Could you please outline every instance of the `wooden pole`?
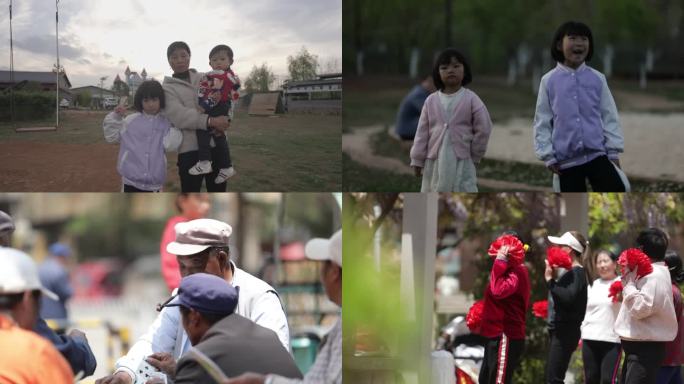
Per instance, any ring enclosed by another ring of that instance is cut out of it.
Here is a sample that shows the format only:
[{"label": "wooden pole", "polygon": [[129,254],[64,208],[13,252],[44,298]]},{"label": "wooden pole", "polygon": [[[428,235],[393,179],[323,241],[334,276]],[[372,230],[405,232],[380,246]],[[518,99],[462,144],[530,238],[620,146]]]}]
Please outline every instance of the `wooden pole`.
[{"label": "wooden pole", "polygon": [[55,0],[56,2],[56,53],[57,57],[56,72],[56,127],[59,127],[59,90],[60,84],[59,80],[60,72],[59,51],[58,38],[58,6],[59,0]]}]

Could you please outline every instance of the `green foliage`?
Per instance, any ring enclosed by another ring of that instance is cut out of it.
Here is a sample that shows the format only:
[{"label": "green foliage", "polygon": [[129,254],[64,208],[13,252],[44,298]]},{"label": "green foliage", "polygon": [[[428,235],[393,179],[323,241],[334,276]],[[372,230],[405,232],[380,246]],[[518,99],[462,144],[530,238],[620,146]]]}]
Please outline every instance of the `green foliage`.
[{"label": "green foliage", "polygon": [[257,92],[268,92],[270,89],[270,87],[275,80],[275,76],[270,68],[264,63],[258,67],[254,65],[248,77],[245,81],[244,85],[246,90],[250,93]]},{"label": "green foliage", "polygon": [[115,79],[110,89],[114,92],[114,94],[120,97],[123,96],[127,96],[131,93],[129,87],[124,81]]},{"label": "green foliage", "polygon": [[305,47],[302,47],[300,51],[294,56],[288,56],[287,60],[289,73],[291,81],[299,81],[316,79],[317,75],[318,61],[318,56],[310,54]]},{"label": "green foliage", "polygon": [[78,94],[76,99],[79,106],[85,107],[89,107],[91,104],[92,97],[90,92],[89,91],[85,91],[83,92]]},{"label": "green foliage", "polygon": [[[364,52],[364,61],[367,72],[386,73],[407,73],[411,50],[418,47],[421,52],[421,72],[428,68],[435,52],[452,45],[464,51],[476,73],[487,72],[505,73],[508,60],[514,57],[519,46],[525,43],[531,50],[532,60],[541,64],[541,54],[547,55],[552,36],[558,26],[569,19],[587,23],[592,29],[596,46],[601,47],[611,43],[621,53],[643,52],[648,47],[680,46],[684,40],[684,35],[671,32],[681,29],[681,15],[683,6],[680,1],[654,2],[639,0],[612,0],[582,1],[560,0],[551,1],[537,0],[473,0],[465,1],[443,0],[386,0],[370,1],[354,0],[345,3],[343,10],[343,68],[355,69],[357,52]],[[594,60],[592,64],[601,68],[601,60]],[[636,72],[635,63],[629,69]]]},{"label": "green foliage", "polygon": [[[19,121],[24,120],[32,120],[48,118],[54,116],[55,108],[55,92],[30,91],[22,90],[14,92],[15,120]],[[4,93],[0,93],[0,121],[7,121],[11,120],[11,96],[9,92]]]}]

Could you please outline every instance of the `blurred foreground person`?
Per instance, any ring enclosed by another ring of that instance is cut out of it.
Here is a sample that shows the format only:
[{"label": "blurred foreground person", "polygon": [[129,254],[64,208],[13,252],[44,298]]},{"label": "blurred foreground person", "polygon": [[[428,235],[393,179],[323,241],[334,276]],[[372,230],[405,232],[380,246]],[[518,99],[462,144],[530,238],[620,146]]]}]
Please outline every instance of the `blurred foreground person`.
[{"label": "blurred foreground person", "polygon": [[[315,383],[332,384],[342,384],[342,326],[341,315],[332,329],[324,339],[314,364],[302,380],[296,379],[290,379],[274,374],[265,375],[254,373],[246,373],[234,379],[230,379],[222,384],[311,384]],[[342,303],[342,231],[340,230],[329,239],[313,239],[308,242],[305,249],[306,256],[310,259],[324,261],[321,271],[321,280],[329,299],[340,307]]]},{"label": "blurred foreground person", "polygon": [[0,270],[0,382],[7,383],[67,384],[73,382],[73,373],[67,362],[48,341],[31,331],[38,316],[41,295],[56,298],[55,294],[42,287],[39,280],[36,265],[29,256],[19,250],[3,247],[0,250],[0,258],[3,266]]}]

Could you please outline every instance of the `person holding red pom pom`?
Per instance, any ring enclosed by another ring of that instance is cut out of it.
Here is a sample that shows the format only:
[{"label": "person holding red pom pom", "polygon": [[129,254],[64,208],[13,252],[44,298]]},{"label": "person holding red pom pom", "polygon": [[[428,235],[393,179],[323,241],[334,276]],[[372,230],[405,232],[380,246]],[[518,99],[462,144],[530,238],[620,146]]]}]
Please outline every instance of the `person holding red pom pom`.
[{"label": "person holding red pom pom", "polygon": [[623,302],[615,324],[615,331],[620,337],[625,356],[621,376],[620,383],[627,384],[637,383],[642,384],[651,383],[655,384],[658,371],[666,356],[666,343],[675,339],[678,329],[677,319],[674,308],[670,274],[663,261],[668,245],[668,239],[664,232],[656,228],[650,228],[641,232],[636,239],[636,246],[648,256],[652,263],[652,272],[637,279],[637,269],[623,271]]},{"label": "person holding red pom pom", "polygon": [[527,269],[522,261],[526,247],[515,232],[507,231],[490,246],[490,255],[495,257],[490,276],[489,282],[485,291],[480,334],[488,339],[485,345],[485,353],[479,377],[479,383],[483,384],[496,383],[511,383],[514,370],[518,368],[525,341],[525,328],[526,312],[529,305],[531,286]]},{"label": "person holding red pom pom", "polygon": [[[548,240],[553,244],[560,246],[562,250],[570,254],[572,260],[571,269],[567,270],[553,266],[545,259],[546,266],[544,275],[549,292],[548,307],[548,328],[550,340],[548,357],[546,365],[546,383],[563,383],[572,353],[577,347],[581,335],[580,326],[584,318],[587,302],[587,272],[583,264],[590,264],[589,260],[590,251],[589,244],[581,234],[575,231],[566,232],[560,237],[548,236]],[[583,263],[583,259],[588,261]]]},{"label": "person holding red pom pom", "polygon": [[593,263],[598,276],[588,288],[588,298],[585,317],[581,325],[582,349],[585,383],[590,384],[596,383],[607,384],[616,384],[621,353],[620,337],[614,332],[613,326],[620,309],[621,302],[609,296],[611,285],[620,279],[617,273],[617,255],[607,250],[602,250],[594,254]]},{"label": "person holding red pom pom", "polygon": [[682,384],[681,366],[684,362],[684,354],[682,338],[684,322],[682,322],[682,311],[683,307],[681,291],[678,285],[684,282],[684,274],[682,261],[676,251],[667,251],[664,261],[668,268],[672,282],[673,301],[678,324],[678,330],[676,338],[671,342],[667,343],[666,348],[666,357],[663,364],[658,371],[657,384]]}]

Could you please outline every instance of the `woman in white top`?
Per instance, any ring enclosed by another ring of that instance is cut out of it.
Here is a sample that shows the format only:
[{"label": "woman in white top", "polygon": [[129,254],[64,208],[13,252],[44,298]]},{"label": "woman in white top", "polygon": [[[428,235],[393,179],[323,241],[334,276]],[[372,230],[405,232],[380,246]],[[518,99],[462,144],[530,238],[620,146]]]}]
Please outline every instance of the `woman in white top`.
[{"label": "woman in white top", "polygon": [[609,251],[601,250],[594,254],[593,261],[595,269],[599,276],[588,288],[588,296],[586,312],[581,326],[582,348],[582,355],[584,366],[585,384],[597,383],[606,384],[616,384],[621,353],[620,337],[612,329],[620,309],[621,301],[613,302],[612,298],[608,296],[611,284],[619,279],[617,272],[617,256]]}]

